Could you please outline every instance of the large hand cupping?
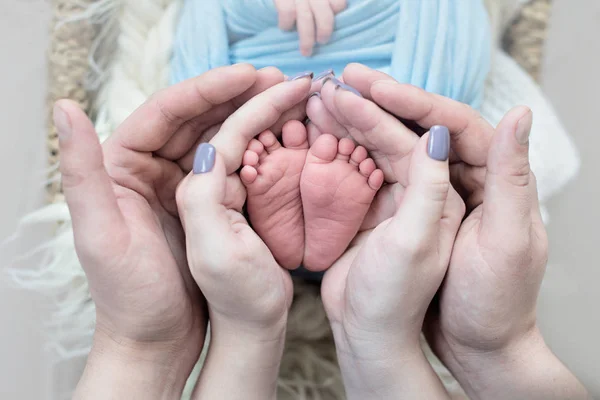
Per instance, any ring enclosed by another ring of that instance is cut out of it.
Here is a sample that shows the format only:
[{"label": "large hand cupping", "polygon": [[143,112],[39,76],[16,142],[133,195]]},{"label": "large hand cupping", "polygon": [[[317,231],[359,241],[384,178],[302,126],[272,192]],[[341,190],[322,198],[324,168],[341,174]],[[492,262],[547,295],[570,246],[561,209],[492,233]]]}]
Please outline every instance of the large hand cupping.
[{"label": "large hand cupping", "polygon": [[[71,214],[77,251],[88,278],[90,289],[97,310],[97,328],[89,364],[78,388],[78,395],[83,398],[92,391],[119,398],[119,385],[103,384],[88,378],[94,376],[120,376],[119,370],[134,362],[141,375],[153,368],[151,384],[147,383],[149,376],[143,377],[145,391],[153,396],[169,393],[168,398],[179,394],[202,349],[207,320],[203,298],[190,273],[186,257],[185,239],[175,201],[175,189],[192,166],[193,156],[198,143],[209,139],[238,107],[266,89],[283,80],[283,75],[275,69],[256,71],[247,64],[215,70],[157,93],[126,120],[101,148],[91,122],[76,105],[66,100],[57,104],[55,119],[60,132],[61,164],[64,191]],[[113,367],[103,368],[107,362]],[[133,379],[129,387],[136,387]]]}]

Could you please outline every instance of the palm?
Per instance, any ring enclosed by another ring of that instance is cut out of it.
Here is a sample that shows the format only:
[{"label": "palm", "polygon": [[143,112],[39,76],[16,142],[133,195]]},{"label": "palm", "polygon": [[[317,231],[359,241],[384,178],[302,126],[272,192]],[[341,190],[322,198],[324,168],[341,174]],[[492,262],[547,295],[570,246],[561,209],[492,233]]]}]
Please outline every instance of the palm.
[{"label": "palm", "polygon": [[481,339],[481,330],[493,329],[495,319],[488,313],[493,310],[494,279],[490,280],[490,276],[493,272],[486,263],[481,255],[478,240],[479,229],[481,222],[481,207],[471,213],[461,226],[458,233],[444,284],[439,294],[439,304],[434,303],[431,309],[426,322],[428,332],[433,334],[432,340],[434,348],[438,340],[450,340],[454,342],[473,343]]},{"label": "palm", "polygon": [[[428,332],[432,334],[432,343],[435,348],[441,341],[459,345],[473,347],[473,343],[482,350],[492,350],[502,345],[513,332],[508,331],[506,327],[523,328],[519,323],[508,322],[506,310],[521,309],[528,313],[527,306],[536,303],[530,299],[531,295],[528,291],[508,297],[505,293],[515,293],[507,285],[514,285],[514,270],[507,269],[505,265],[513,265],[519,269],[508,253],[503,254],[501,241],[510,242],[510,238],[489,237],[481,227],[484,205],[479,205],[461,225],[454,247],[445,282],[439,294],[439,310],[431,308],[427,322]],[[525,284],[529,280],[536,277],[541,271],[524,269],[516,273],[520,274],[519,280]],[[531,323],[535,322],[534,306],[530,311]]]},{"label": "palm", "polygon": [[[187,268],[183,230],[178,218],[170,214],[161,206],[151,207],[147,199],[136,193],[118,186],[115,191],[124,193],[118,198],[118,204],[125,220],[129,232],[108,232],[106,239],[114,242],[102,248],[113,250],[105,254],[105,258],[116,260],[112,264],[115,273],[104,274],[103,279],[108,281],[91,287],[100,289],[111,288],[112,294],[95,296],[92,292],[99,313],[115,316],[110,321],[103,317],[103,321],[116,325],[112,328],[122,333],[123,327],[132,326],[131,321],[136,321],[135,326],[145,327],[139,331],[126,332],[132,340],[138,340],[142,336],[150,336],[158,340],[170,340],[166,336],[190,329],[203,320],[203,306],[201,294],[193,282]],[[125,275],[116,271],[129,271]]]},{"label": "palm", "polygon": [[364,246],[373,230],[367,230],[358,234],[353,243],[346,251],[332,266],[326,273],[323,279],[321,290],[322,300],[330,320],[339,322],[343,320],[345,308],[349,299],[348,296],[353,296],[356,294],[352,290],[348,290],[352,282],[359,280],[363,273],[368,273],[368,271],[362,271],[360,266],[365,264],[358,262],[356,266],[354,262],[359,256],[362,256],[369,251],[364,251]]}]

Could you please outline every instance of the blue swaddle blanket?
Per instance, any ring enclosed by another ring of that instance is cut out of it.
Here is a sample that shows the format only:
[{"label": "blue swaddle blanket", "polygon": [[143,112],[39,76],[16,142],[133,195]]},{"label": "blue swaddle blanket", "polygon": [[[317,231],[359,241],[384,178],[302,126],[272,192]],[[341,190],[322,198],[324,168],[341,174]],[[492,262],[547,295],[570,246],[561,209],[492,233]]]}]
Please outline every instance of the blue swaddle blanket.
[{"label": "blue swaddle blanket", "polygon": [[335,31],[328,44],[316,46],[313,57],[307,58],[300,54],[298,33],[279,31],[277,11],[272,0],[185,0],[175,38],[171,80],[175,83],[197,75],[216,67],[245,62],[257,67],[276,66],[289,76],[308,70],[318,72],[331,68],[339,75],[350,62],[358,62],[387,73],[396,79],[477,107],[481,105],[483,99],[484,83],[490,67],[491,49],[491,36],[489,18],[482,0],[348,0],[348,8],[335,17]]}]

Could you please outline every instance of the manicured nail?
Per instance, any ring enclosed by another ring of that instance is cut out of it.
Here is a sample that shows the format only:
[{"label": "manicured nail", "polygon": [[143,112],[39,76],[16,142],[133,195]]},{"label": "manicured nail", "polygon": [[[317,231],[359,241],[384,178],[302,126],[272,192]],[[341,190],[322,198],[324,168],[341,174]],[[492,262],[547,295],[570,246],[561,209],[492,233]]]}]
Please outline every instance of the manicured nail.
[{"label": "manicured nail", "polygon": [[72,133],[72,127],[70,119],[66,112],[59,106],[55,104],[53,111],[53,115],[54,123],[58,133],[59,140],[66,140],[70,138]]},{"label": "manicured nail", "polygon": [[304,72],[303,72],[293,76],[287,78],[287,81],[294,81],[310,77],[312,79],[314,75],[314,73],[310,71],[306,71]]},{"label": "manicured nail", "polygon": [[325,77],[330,76],[334,77],[335,75],[335,73],[333,69],[329,69],[325,71],[324,71],[319,74],[314,78],[313,77],[313,82],[315,82],[325,78]]},{"label": "manicured nail", "polygon": [[430,157],[435,160],[442,161],[448,160],[450,147],[450,136],[448,128],[444,126],[433,126],[430,130],[430,134],[428,144],[428,153]]},{"label": "manicured nail", "polygon": [[522,145],[526,145],[529,141],[530,134],[532,125],[533,115],[530,109],[518,122],[515,134],[517,142]]},{"label": "manicured nail", "polygon": [[309,99],[313,97],[319,97],[317,98],[321,99],[321,93],[319,92],[314,92],[310,94],[308,98]]},{"label": "manicured nail", "polygon": [[195,154],[193,165],[193,170],[194,174],[203,174],[212,171],[215,163],[216,157],[216,150],[213,145],[207,143],[203,143],[199,145],[199,146]]},{"label": "manicured nail", "polygon": [[323,82],[323,86],[328,82],[332,82],[336,87],[336,89],[340,88],[344,90],[348,91],[362,98],[363,97],[360,92],[356,89],[342,82],[336,78],[332,76],[331,77],[327,77]]}]

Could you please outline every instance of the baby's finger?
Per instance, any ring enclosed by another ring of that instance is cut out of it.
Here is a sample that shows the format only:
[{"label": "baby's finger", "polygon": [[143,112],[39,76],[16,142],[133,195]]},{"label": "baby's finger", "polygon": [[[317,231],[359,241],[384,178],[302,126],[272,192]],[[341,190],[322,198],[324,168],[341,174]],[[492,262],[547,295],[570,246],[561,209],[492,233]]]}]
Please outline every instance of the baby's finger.
[{"label": "baby's finger", "polygon": [[278,13],[279,19],[279,28],[285,31],[289,31],[293,29],[296,22],[296,8],[295,1],[285,0],[274,0],[275,5]]},{"label": "baby's finger", "polygon": [[347,5],[347,0],[329,0],[329,2],[334,13],[335,14],[337,14],[341,12],[346,9]]},{"label": "baby's finger", "polygon": [[316,33],[315,22],[312,10],[308,0],[296,0],[297,28],[300,40],[300,49],[302,56],[309,57],[312,55],[316,40]]},{"label": "baby's finger", "polygon": [[326,44],[330,39],[334,30],[335,16],[330,4],[326,1],[320,0],[310,0],[310,4],[316,24],[316,39],[319,44]]}]

